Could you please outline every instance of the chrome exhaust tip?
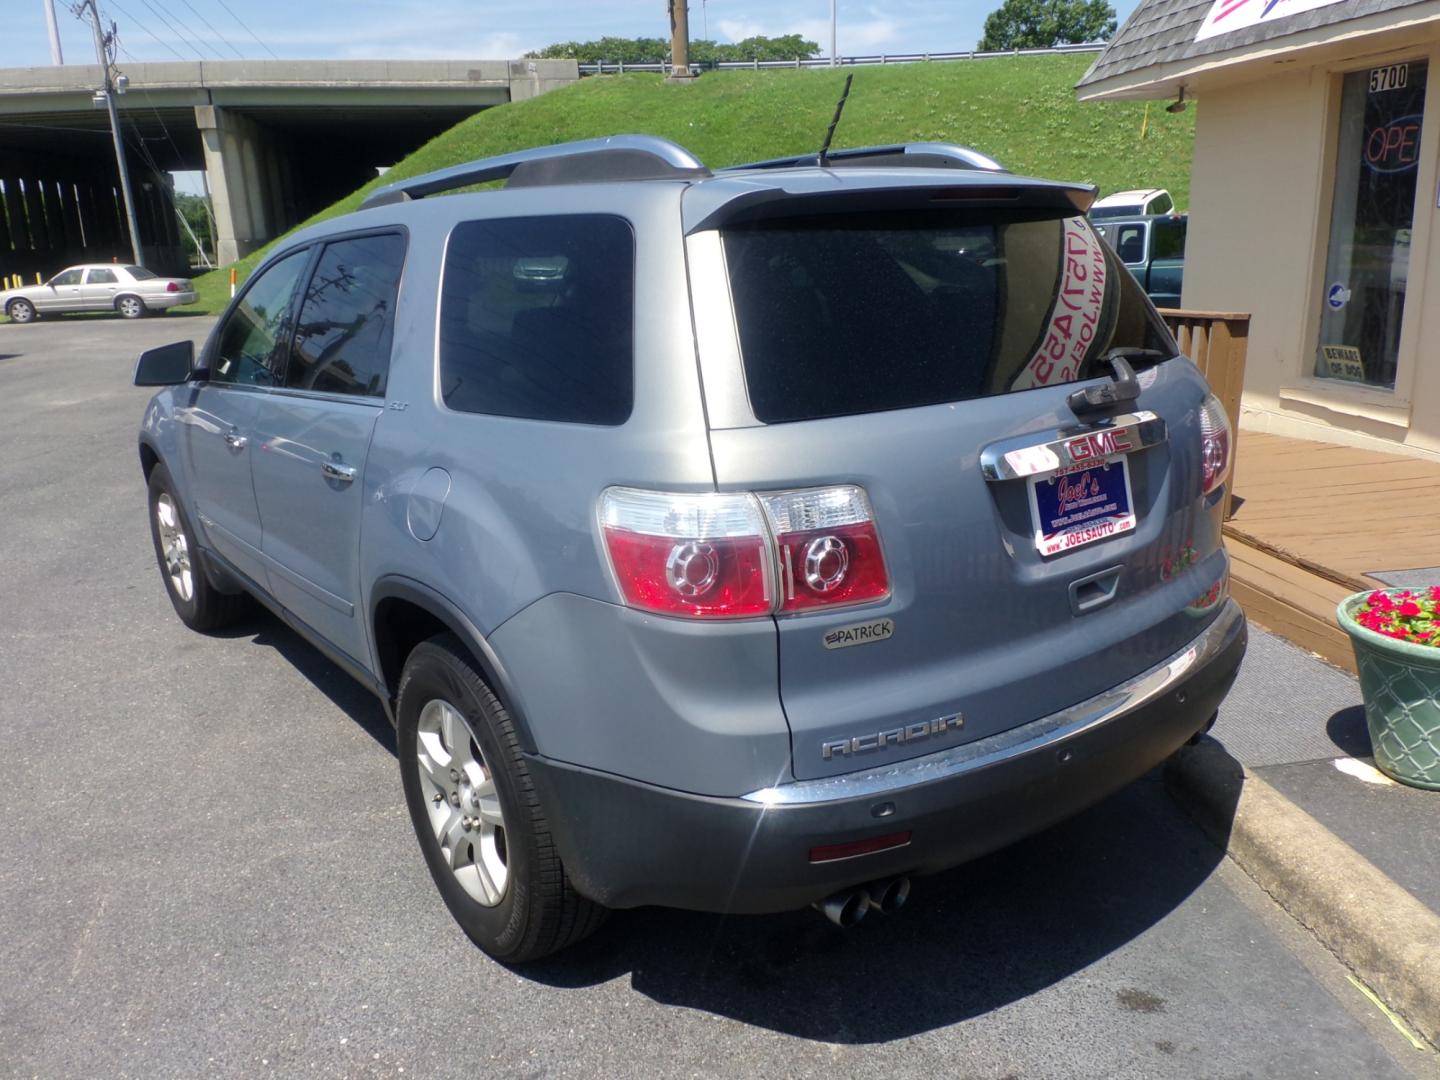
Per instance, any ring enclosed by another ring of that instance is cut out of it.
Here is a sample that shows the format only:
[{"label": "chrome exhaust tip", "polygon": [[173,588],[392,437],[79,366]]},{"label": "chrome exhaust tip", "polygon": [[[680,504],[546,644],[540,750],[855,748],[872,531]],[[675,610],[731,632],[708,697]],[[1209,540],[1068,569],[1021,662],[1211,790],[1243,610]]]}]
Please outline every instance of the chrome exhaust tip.
[{"label": "chrome exhaust tip", "polygon": [[873,882],[865,887],[869,907],[881,913],[887,914],[895,912],[904,906],[908,900],[911,888],[910,878],[898,877],[890,879]]},{"label": "chrome exhaust tip", "polygon": [[839,928],[846,929],[853,927],[863,919],[871,906],[868,892],[864,889],[851,889],[838,892],[812,905]]}]

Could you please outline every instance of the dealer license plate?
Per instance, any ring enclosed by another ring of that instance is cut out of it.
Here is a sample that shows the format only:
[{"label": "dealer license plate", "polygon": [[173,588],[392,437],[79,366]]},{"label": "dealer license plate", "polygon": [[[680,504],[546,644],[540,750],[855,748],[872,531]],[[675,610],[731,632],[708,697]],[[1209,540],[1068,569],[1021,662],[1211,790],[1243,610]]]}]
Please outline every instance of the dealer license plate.
[{"label": "dealer license plate", "polygon": [[1030,502],[1036,547],[1042,556],[1049,556],[1132,531],[1136,524],[1126,459],[1121,455],[1101,463],[1072,469],[1047,477],[1034,477],[1028,481]]}]

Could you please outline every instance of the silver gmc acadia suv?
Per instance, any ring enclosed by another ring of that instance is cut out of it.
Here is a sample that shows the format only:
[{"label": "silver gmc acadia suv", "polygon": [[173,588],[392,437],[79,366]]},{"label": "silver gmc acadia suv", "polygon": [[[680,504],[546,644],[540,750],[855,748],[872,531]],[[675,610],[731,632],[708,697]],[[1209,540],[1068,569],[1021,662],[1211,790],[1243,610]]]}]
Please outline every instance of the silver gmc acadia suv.
[{"label": "silver gmc acadia suv", "polygon": [[[140,357],[135,383],[162,388],[147,406],[138,440],[160,573],[179,617],[197,631],[220,627],[255,597],[378,695],[396,726],[403,792],[428,869],[457,922],[493,958],[521,963],[575,943],[611,909],[651,904],[757,914],[814,904],[842,925],[904,903],[912,877],[956,866],[1071,815],[1149,770],[1210,724],[1245,652],[1246,625],[1229,592],[1220,525],[1233,452],[1230,420],[1152,306],[1085,218],[1093,188],[1015,176],[970,149],[940,144],[874,147],[710,170],[683,148],[655,137],[621,136],[522,151],[402,181],[374,192],[358,211],[290,237],[255,272],[202,347],[168,345]],[[500,179],[503,189],[425,197]]]}]

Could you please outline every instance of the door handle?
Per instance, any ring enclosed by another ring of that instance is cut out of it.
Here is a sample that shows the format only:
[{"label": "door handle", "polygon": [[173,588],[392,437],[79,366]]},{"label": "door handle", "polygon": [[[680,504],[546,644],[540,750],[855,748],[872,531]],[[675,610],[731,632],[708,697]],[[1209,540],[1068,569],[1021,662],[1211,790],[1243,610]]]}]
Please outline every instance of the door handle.
[{"label": "door handle", "polygon": [[247,437],[239,433],[238,429],[233,429],[225,433],[224,439],[228,446],[236,450],[244,449],[248,442]]},{"label": "door handle", "polygon": [[355,479],[357,472],[355,467],[332,460],[322,462],[322,471],[326,478],[335,480],[342,483],[349,483]]}]

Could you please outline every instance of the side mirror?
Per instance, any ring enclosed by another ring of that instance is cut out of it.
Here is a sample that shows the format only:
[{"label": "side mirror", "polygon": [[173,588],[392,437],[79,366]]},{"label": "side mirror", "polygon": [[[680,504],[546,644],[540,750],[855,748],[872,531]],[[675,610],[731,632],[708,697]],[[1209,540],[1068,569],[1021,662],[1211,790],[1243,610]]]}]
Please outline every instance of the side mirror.
[{"label": "side mirror", "polygon": [[192,377],[194,360],[194,342],[187,340],[149,349],[141,354],[136,365],[133,382],[137,386],[165,386],[185,383]]}]

